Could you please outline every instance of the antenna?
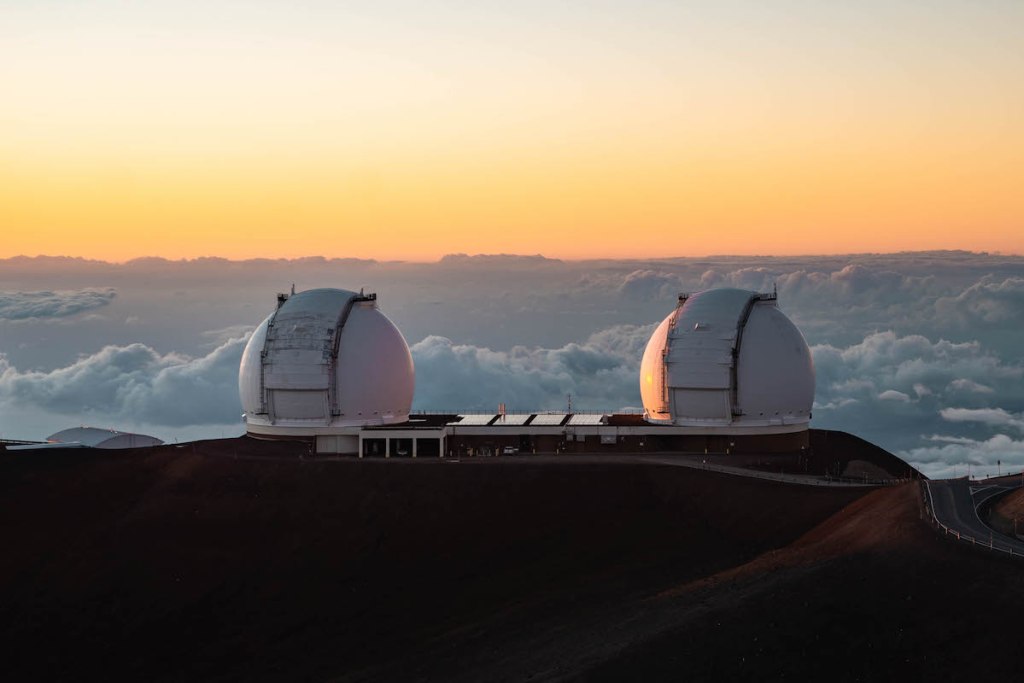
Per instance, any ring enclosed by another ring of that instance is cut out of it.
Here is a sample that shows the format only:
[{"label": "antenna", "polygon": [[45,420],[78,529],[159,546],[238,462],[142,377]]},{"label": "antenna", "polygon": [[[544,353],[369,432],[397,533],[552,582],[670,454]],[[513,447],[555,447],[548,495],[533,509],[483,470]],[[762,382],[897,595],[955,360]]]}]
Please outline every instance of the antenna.
[{"label": "antenna", "polygon": [[294,295],[295,293],[295,283],[293,282],[291,286],[291,295]]},{"label": "antenna", "polygon": [[570,392],[568,395],[567,393],[567,413],[572,413],[572,396]]}]

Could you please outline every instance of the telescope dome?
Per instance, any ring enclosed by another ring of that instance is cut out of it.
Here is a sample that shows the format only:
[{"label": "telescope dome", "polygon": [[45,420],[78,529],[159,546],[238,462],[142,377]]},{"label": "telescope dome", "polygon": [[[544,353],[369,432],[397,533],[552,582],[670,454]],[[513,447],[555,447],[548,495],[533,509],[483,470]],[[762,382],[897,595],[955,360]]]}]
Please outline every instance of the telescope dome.
[{"label": "telescope dome", "polygon": [[723,433],[745,433],[798,431],[808,428],[815,390],[815,373],[810,351],[799,329],[778,309],[775,295],[736,289],[716,289],[680,296],[677,308],[662,321],[651,337],[642,359],[640,381],[646,419],[651,422],[714,429]]},{"label": "telescope dome", "polygon": [[404,422],[408,419],[415,383],[413,362],[408,345],[398,329],[377,307],[376,295],[326,288],[278,296],[278,308],[260,324],[247,343],[240,365],[239,388],[248,433],[258,436],[306,436],[347,433],[353,428]]}]

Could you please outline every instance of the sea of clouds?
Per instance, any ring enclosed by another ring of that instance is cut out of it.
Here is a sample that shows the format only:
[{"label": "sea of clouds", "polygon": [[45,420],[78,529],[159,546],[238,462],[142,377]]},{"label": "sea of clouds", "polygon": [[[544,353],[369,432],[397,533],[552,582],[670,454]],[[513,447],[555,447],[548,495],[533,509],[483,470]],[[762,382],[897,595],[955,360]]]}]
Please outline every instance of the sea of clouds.
[{"label": "sea of clouds", "polygon": [[569,395],[577,409],[638,409],[638,365],[650,331],[673,308],[677,293],[724,286],[779,292],[779,306],[799,325],[811,347],[818,376],[813,426],[851,431],[892,450],[934,477],[964,472],[969,462],[977,474],[1024,467],[1024,258],[961,252],[783,258],[731,257],[630,260],[562,261],[540,257],[452,255],[431,264],[319,258],[253,261],[144,259],[118,265],[70,258],[17,258],[0,261],[0,435],[6,438],[41,438],[64,427],[82,423],[145,431],[168,440],[237,434],[242,430],[236,370],[248,334],[274,307],[275,292],[324,286],[377,291],[381,309],[396,322],[410,343],[417,370],[415,410],[493,410],[499,402],[523,411],[565,408]]}]

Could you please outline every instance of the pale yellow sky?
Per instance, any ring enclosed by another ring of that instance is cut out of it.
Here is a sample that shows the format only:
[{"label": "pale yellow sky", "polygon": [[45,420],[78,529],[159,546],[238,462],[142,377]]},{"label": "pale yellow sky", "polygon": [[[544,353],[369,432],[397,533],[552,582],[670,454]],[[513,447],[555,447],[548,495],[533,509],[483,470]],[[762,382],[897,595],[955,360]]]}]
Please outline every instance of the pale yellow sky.
[{"label": "pale yellow sky", "polygon": [[102,3],[4,5],[0,22],[0,256],[47,253],[122,260],[138,256],[351,256],[429,260],[449,252],[510,252],[575,257],[829,252],[953,248],[1024,253],[1024,50],[1014,32],[1024,21],[1021,3],[867,3],[852,9],[804,3],[725,2],[713,8],[684,3],[500,3],[379,3],[356,10],[332,3]]}]

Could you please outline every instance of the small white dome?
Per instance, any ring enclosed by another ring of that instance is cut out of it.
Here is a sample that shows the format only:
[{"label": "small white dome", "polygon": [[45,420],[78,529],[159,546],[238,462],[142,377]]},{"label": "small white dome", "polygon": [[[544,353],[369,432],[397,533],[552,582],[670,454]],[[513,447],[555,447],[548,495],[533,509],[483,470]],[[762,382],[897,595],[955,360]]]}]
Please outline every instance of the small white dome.
[{"label": "small white dome", "polygon": [[310,435],[346,432],[354,427],[395,423],[407,421],[414,390],[414,367],[408,345],[396,326],[377,308],[376,296],[335,289],[313,289],[283,298],[277,310],[262,322],[247,343],[240,365],[239,389],[249,433],[267,435]]},{"label": "small white dome", "polygon": [[777,307],[775,295],[735,289],[717,289],[680,297],[679,305],[655,330],[644,353],[640,376],[641,394],[648,421],[695,427],[723,427],[723,433],[734,431],[756,433],[759,428],[805,430],[810,419],[815,387],[815,373],[809,348],[799,330]]},{"label": "small white dome", "polygon": [[112,449],[148,447],[160,445],[164,442],[158,438],[146,435],[122,432],[116,430],[81,426],[60,431],[51,435],[45,440],[49,443],[58,444],[78,445],[86,447]]}]

